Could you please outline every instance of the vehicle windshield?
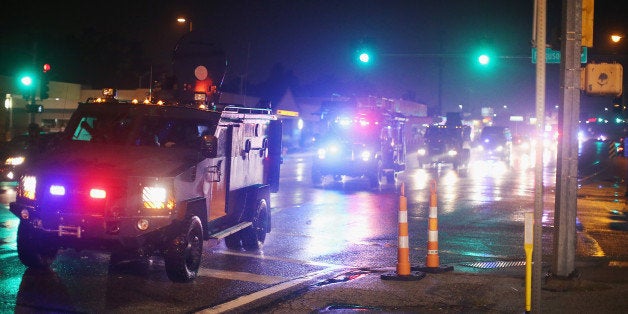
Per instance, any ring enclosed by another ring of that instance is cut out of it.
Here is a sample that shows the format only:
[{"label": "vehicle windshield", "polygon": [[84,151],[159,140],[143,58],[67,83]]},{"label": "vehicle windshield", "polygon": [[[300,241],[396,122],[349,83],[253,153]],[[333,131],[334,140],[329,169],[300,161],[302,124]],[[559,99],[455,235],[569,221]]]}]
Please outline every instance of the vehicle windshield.
[{"label": "vehicle windshield", "polygon": [[434,140],[441,139],[439,140],[450,139],[455,139],[460,138],[461,130],[456,128],[447,128],[431,127],[426,129],[425,138],[428,140]]},{"label": "vehicle windshield", "polygon": [[86,143],[101,143],[119,145],[162,147],[179,147],[196,148],[200,147],[201,136],[205,134],[213,134],[215,130],[215,124],[205,120],[176,117],[169,117],[150,115],[132,115],[127,111],[101,111],[89,112],[85,111],[78,118],[78,122],[70,131],[72,135],[70,140]]},{"label": "vehicle windshield", "polygon": [[502,127],[486,127],[482,130],[480,138],[483,139],[506,141],[510,140],[509,132],[504,128]]}]

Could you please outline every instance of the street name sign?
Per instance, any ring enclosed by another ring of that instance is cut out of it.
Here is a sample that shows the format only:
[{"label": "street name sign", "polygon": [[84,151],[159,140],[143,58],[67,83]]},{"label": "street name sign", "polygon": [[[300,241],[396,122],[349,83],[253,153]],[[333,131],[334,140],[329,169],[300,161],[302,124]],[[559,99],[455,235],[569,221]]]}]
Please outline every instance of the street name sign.
[{"label": "street name sign", "polygon": [[[560,63],[561,57],[561,52],[558,50],[554,50],[548,47],[547,49],[546,47],[546,63]],[[588,50],[587,47],[581,47],[581,63],[585,64],[587,61]],[[537,55],[537,51],[535,47],[533,47],[532,50],[532,63],[536,63]]]}]

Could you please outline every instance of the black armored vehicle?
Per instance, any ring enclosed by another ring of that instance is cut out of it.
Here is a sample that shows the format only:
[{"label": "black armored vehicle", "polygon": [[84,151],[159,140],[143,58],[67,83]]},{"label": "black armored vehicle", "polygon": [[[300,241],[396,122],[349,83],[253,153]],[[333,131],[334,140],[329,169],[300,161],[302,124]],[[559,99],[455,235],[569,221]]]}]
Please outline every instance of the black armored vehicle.
[{"label": "black armored vehicle", "polygon": [[439,164],[452,164],[455,169],[467,168],[470,158],[470,145],[468,139],[468,132],[467,127],[459,125],[431,125],[426,130],[424,137],[424,143],[418,150],[418,162],[421,169],[424,165],[433,166]]},{"label": "black armored vehicle", "polygon": [[172,281],[185,282],[194,279],[200,266],[204,240],[224,239],[228,248],[259,249],[271,227],[270,193],[278,191],[279,165],[281,161],[281,124],[269,109],[255,108],[225,107],[220,111],[193,107],[125,102],[110,98],[89,100],[79,104],[55,147],[29,164],[18,181],[16,201],[10,204],[10,211],[20,219],[17,237],[18,257],[27,267],[48,267],[54,260],[59,249],[87,249],[111,252],[111,263],[132,256],[147,258],[155,254],[163,256],[167,275]]}]

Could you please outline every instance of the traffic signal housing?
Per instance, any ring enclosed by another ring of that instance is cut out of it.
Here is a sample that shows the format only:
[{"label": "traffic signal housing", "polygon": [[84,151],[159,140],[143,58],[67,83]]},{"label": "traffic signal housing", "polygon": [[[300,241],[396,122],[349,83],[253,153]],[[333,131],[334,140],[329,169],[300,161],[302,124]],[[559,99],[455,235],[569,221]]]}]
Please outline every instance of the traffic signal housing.
[{"label": "traffic signal housing", "polygon": [[623,69],[622,65],[618,63],[590,63],[581,69],[581,76],[580,80],[581,84],[581,90],[584,90],[588,95],[609,96],[619,97],[622,95]]},{"label": "traffic signal housing", "polygon": [[19,76],[19,80],[18,85],[22,95],[22,98],[28,101],[31,97],[35,97],[33,91],[34,87],[33,85],[34,81],[33,76],[29,73],[24,73]]},{"label": "traffic signal housing", "polygon": [[26,106],[26,112],[29,113],[42,113],[43,111],[43,106],[41,105],[33,104],[29,104],[27,105]]},{"label": "traffic signal housing", "polygon": [[378,52],[377,46],[373,39],[367,38],[362,38],[357,44],[354,48],[352,57],[357,66],[364,69],[367,69],[375,65],[379,57]]},{"label": "traffic signal housing", "polygon": [[40,82],[40,98],[41,100],[48,99],[49,97],[49,78],[47,73],[43,73]]},{"label": "traffic signal housing", "polygon": [[581,45],[587,47],[593,47],[594,20],[594,0],[582,0],[582,16],[581,14],[582,22],[582,28],[581,30],[582,34],[581,41]]},{"label": "traffic signal housing", "polygon": [[49,97],[49,80],[50,82],[49,75],[50,65],[48,64],[44,64],[43,69],[40,80],[40,98],[41,100],[48,99]]}]

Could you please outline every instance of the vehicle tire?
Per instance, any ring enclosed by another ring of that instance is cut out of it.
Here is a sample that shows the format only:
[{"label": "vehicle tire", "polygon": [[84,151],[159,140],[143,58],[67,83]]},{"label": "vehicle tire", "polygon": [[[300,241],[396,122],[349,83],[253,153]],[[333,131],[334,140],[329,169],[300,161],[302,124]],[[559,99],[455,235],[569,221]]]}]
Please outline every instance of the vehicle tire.
[{"label": "vehicle tire", "polygon": [[383,169],[383,163],[380,159],[378,162],[377,169],[377,175],[378,185],[382,185],[385,183],[384,181],[386,177],[386,175]]},{"label": "vehicle tire", "polygon": [[376,171],[375,173],[367,175],[367,180],[368,178],[370,188],[379,188],[380,184],[380,181],[378,172]]},{"label": "vehicle tire", "polygon": [[54,262],[59,248],[49,240],[46,239],[26,221],[22,220],[18,226],[17,239],[17,246],[18,256],[21,262],[26,266],[32,268],[47,268]]},{"label": "vehicle tire", "polygon": [[263,198],[256,200],[255,211],[251,226],[241,231],[242,245],[245,250],[250,251],[255,251],[261,249],[265,240],[267,229],[267,224],[269,212],[267,201]]},{"label": "vehicle tire", "polygon": [[313,167],[312,169],[311,176],[311,180],[313,185],[316,186],[320,186],[322,185],[324,176],[322,174],[317,168]]},{"label": "vehicle tire", "polygon": [[200,219],[196,216],[187,217],[181,225],[177,235],[168,243],[164,258],[166,272],[169,279],[174,282],[188,282],[196,278],[200,264],[202,255],[203,237],[202,225]]},{"label": "vehicle tire", "polygon": [[233,250],[240,250],[242,247],[242,239],[240,231],[235,233],[230,235],[224,238],[224,241],[227,248]]}]

